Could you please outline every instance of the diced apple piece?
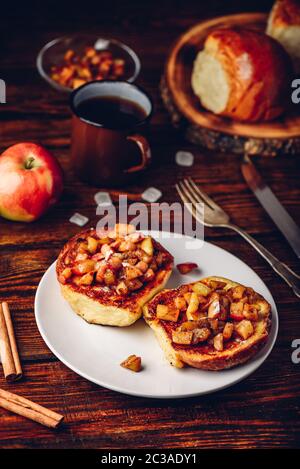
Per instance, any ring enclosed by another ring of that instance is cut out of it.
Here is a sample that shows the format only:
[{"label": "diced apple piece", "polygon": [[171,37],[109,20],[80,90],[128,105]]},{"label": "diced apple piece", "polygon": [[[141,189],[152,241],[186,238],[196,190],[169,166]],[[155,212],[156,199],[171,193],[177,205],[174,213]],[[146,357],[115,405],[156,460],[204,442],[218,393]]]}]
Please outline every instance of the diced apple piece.
[{"label": "diced apple piece", "polygon": [[128,288],[124,281],[122,281],[117,285],[116,289],[117,293],[121,295],[126,295],[128,292]]},{"label": "diced apple piece", "polygon": [[266,300],[262,299],[258,300],[257,300],[255,304],[253,306],[258,310],[259,314],[259,316],[264,317],[268,315],[270,311],[270,305]]},{"label": "diced apple piece", "polygon": [[130,280],[134,279],[143,275],[142,271],[134,266],[129,266],[131,267],[126,267],[125,272],[125,280]]},{"label": "diced apple piece", "polygon": [[149,267],[147,263],[141,260],[141,261],[138,262],[135,267],[138,269],[139,269],[144,273],[148,270],[148,266]]},{"label": "diced apple piece", "polygon": [[247,302],[244,306],[243,314],[244,318],[253,321],[257,321],[258,319],[259,318],[257,309],[252,305],[249,305]]},{"label": "diced apple piece", "polygon": [[234,327],[233,323],[227,322],[224,327],[223,332],[223,336],[224,340],[229,340],[231,338],[234,328]]},{"label": "diced apple piece", "polygon": [[175,330],[177,331],[172,331],[172,341],[177,344],[188,345],[192,343],[193,336],[193,332],[191,331],[185,331]]},{"label": "diced apple piece", "polygon": [[223,351],[224,346],[223,343],[223,335],[221,332],[214,337],[213,342],[214,348],[218,351]]},{"label": "diced apple piece", "polygon": [[134,279],[126,281],[126,284],[129,290],[134,291],[140,289],[143,285],[143,283],[137,278],[135,279]]},{"label": "diced apple piece", "polygon": [[195,263],[191,262],[187,262],[185,263],[181,263],[176,266],[180,273],[184,275],[188,273],[197,268],[198,268],[198,265]]},{"label": "diced apple piece", "polygon": [[189,320],[195,320],[194,317],[193,313],[194,313],[198,310],[199,304],[199,302],[197,294],[194,291],[191,295],[186,313],[188,321]]},{"label": "diced apple piece", "polygon": [[230,317],[235,320],[239,321],[243,319],[244,318],[243,314],[244,304],[243,302],[232,302],[230,306]]},{"label": "diced apple piece", "polygon": [[156,315],[158,319],[162,319],[163,320],[177,322],[180,312],[178,309],[172,309],[170,308],[166,305],[158,304],[156,310]]},{"label": "diced apple piece", "polygon": [[241,285],[236,285],[232,290],[232,295],[233,299],[238,299],[238,300],[242,299],[246,289],[245,287]]},{"label": "diced apple piece", "polygon": [[95,238],[91,237],[88,237],[87,240],[88,243],[87,246],[88,251],[92,254],[95,254],[96,251],[98,246],[98,242]]},{"label": "diced apple piece", "polygon": [[73,272],[77,275],[81,275],[89,272],[95,269],[95,262],[92,260],[84,260],[86,261],[79,262],[72,268]]},{"label": "diced apple piece", "polygon": [[185,301],[184,297],[180,296],[178,296],[177,298],[176,296],[174,303],[176,308],[182,311],[186,309],[187,307],[186,301]]},{"label": "diced apple piece", "polygon": [[73,276],[72,281],[75,285],[80,285],[80,283],[79,283],[81,280],[81,276]]},{"label": "diced apple piece", "polygon": [[195,344],[201,343],[206,341],[209,337],[211,333],[209,329],[205,327],[201,328],[198,328],[193,331],[193,338],[192,343]]},{"label": "diced apple piece", "polygon": [[226,282],[219,281],[215,280],[209,280],[209,282],[208,282],[210,287],[215,290],[218,289],[222,289],[226,286]]},{"label": "diced apple piece", "polygon": [[150,282],[151,281],[155,278],[155,274],[153,270],[150,268],[149,268],[144,275],[144,279],[146,282]]},{"label": "diced apple piece", "polygon": [[179,329],[182,331],[192,331],[198,328],[208,327],[209,324],[206,318],[206,317],[204,318],[200,318],[199,320],[195,321],[185,321],[180,325]]},{"label": "diced apple piece", "polygon": [[68,267],[66,268],[62,271],[62,275],[67,279],[69,279],[72,275],[72,269]]},{"label": "diced apple piece", "polygon": [[220,299],[219,295],[217,293],[213,293],[211,297],[211,301],[208,308],[208,318],[215,319],[219,317],[220,315],[221,310]]},{"label": "diced apple piece", "polygon": [[189,303],[191,296],[191,292],[185,292],[187,293],[183,293],[185,294],[183,295],[186,302]]},{"label": "diced apple piece", "polygon": [[236,332],[245,340],[249,338],[254,333],[254,329],[252,324],[251,321],[247,320],[243,320],[239,322],[235,327]]},{"label": "diced apple piece", "polygon": [[78,247],[78,252],[79,252],[83,253],[87,251],[88,247],[86,242],[80,242],[80,243]]},{"label": "diced apple piece", "polygon": [[59,279],[60,283],[65,284],[70,277],[72,276],[72,272],[71,268],[65,268],[59,276]]},{"label": "diced apple piece", "polygon": [[134,226],[130,224],[119,223],[115,225],[114,231],[116,235],[116,237],[124,237],[130,234],[135,232],[136,230]]},{"label": "diced apple piece", "polygon": [[210,318],[209,320],[209,324],[211,328],[214,332],[217,332],[219,327],[219,320],[217,318],[213,319]]},{"label": "diced apple piece", "polygon": [[120,365],[121,366],[132,371],[137,372],[141,371],[141,357],[139,357],[135,355],[130,355],[127,359],[123,361]]},{"label": "diced apple piece", "polygon": [[192,287],[193,291],[199,295],[206,296],[211,292],[211,289],[207,286],[200,282],[198,282],[192,285]]},{"label": "diced apple piece", "polygon": [[104,281],[106,285],[106,286],[110,286],[115,284],[116,282],[116,278],[114,272],[110,269],[106,269],[104,275]]},{"label": "diced apple piece", "polygon": [[140,245],[143,250],[150,256],[153,256],[154,249],[153,244],[151,237],[146,237],[141,243]]},{"label": "diced apple piece", "polygon": [[124,252],[131,251],[135,250],[135,244],[131,241],[122,241],[119,246],[118,250],[120,251],[118,252]]},{"label": "diced apple piece", "polygon": [[100,237],[100,240],[99,238],[98,243],[102,245],[103,244],[109,244],[111,241],[111,239],[107,236],[103,237]]},{"label": "diced apple piece", "polygon": [[81,278],[79,282],[78,281],[79,285],[81,285],[88,286],[92,284],[94,276],[93,273],[89,272],[89,273],[84,274]]},{"label": "diced apple piece", "polygon": [[88,259],[89,256],[87,252],[79,252],[76,256],[75,260],[76,262],[80,262],[84,260]]},{"label": "diced apple piece", "polygon": [[122,259],[116,255],[113,255],[109,258],[108,263],[109,267],[114,271],[119,271],[122,267]]}]

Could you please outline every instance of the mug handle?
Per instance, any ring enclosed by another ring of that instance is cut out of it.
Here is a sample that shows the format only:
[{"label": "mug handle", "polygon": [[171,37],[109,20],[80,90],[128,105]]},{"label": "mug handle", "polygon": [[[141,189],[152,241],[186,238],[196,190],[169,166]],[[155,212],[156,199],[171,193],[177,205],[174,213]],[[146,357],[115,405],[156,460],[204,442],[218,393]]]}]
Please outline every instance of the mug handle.
[{"label": "mug handle", "polygon": [[151,160],[151,151],[150,146],[146,138],[139,134],[135,134],[127,137],[127,140],[133,141],[139,147],[142,159],[140,164],[134,166],[130,168],[125,170],[126,173],[132,173],[141,171],[149,165]]}]

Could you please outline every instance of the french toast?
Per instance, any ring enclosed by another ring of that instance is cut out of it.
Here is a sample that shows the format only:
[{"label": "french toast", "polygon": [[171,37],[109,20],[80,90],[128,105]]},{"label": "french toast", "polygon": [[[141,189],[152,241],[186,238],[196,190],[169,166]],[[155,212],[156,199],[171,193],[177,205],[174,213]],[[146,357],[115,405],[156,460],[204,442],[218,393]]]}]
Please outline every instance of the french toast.
[{"label": "french toast", "polygon": [[135,231],[134,227],[130,225],[119,224],[110,230],[100,230],[90,229],[76,235],[66,243],[59,255],[56,267],[57,276],[63,296],[67,300],[74,311],[89,323],[116,326],[129,326],[142,316],[142,306],[164,287],[172,271],[173,263],[173,256],[156,241],[151,237]]},{"label": "french toast", "polygon": [[252,289],[230,280],[220,277],[209,277],[190,284],[182,285],[175,289],[161,291],[150,301],[143,308],[144,319],[154,331],[161,347],[170,363],[177,368],[189,366],[206,370],[222,370],[233,367],[245,362],[255,355],[268,339],[271,323],[271,306],[263,297]]}]

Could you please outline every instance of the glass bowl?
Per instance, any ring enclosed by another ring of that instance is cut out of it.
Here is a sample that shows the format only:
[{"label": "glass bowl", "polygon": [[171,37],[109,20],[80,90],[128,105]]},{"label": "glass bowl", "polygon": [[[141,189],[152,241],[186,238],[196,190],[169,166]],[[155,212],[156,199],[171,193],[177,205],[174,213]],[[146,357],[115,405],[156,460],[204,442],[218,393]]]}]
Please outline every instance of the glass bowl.
[{"label": "glass bowl", "polygon": [[140,60],[135,52],[128,46],[116,40],[87,35],[77,35],[79,36],[57,38],[47,43],[40,51],[37,57],[36,65],[41,76],[54,88],[60,91],[71,92],[73,88],[62,85],[51,78],[51,70],[53,66],[57,66],[64,63],[64,56],[66,51],[70,49],[74,51],[76,55],[82,56],[86,47],[94,47],[97,51],[106,50],[110,51],[116,58],[124,59],[125,63],[125,72],[120,79],[130,82],[134,82],[139,74],[141,66]]}]

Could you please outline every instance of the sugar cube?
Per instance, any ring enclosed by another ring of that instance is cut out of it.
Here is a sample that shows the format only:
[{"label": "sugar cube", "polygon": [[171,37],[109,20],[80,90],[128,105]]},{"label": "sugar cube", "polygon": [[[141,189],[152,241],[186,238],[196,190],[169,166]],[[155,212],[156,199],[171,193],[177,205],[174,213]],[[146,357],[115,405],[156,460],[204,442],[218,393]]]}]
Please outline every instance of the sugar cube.
[{"label": "sugar cube", "polygon": [[178,151],[175,156],[175,160],[177,165],[181,166],[188,167],[192,166],[194,162],[194,156],[191,152],[183,151]]},{"label": "sugar cube", "polygon": [[89,220],[87,217],[79,213],[74,213],[70,219],[69,220],[70,222],[75,224],[81,227],[85,225]]},{"label": "sugar cube", "polygon": [[155,202],[162,196],[162,192],[158,189],[154,187],[148,187],[141,195],[142,199],[146,201],[151,203]]}]

